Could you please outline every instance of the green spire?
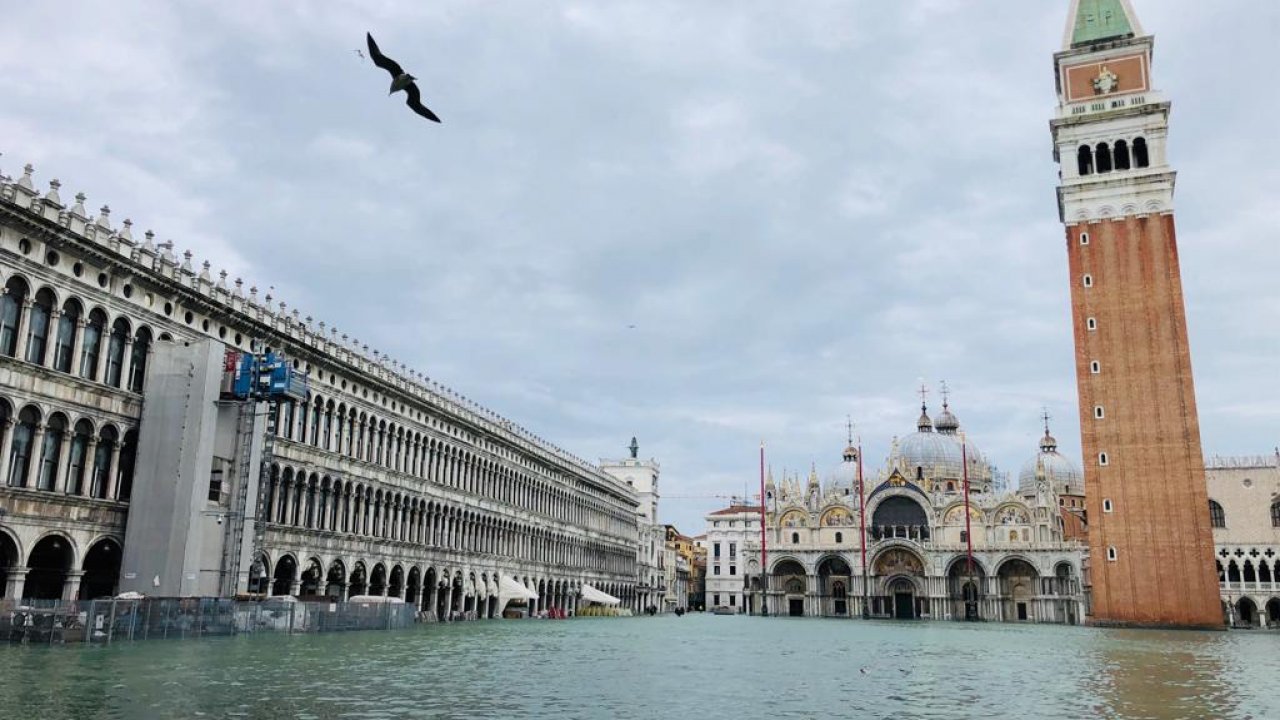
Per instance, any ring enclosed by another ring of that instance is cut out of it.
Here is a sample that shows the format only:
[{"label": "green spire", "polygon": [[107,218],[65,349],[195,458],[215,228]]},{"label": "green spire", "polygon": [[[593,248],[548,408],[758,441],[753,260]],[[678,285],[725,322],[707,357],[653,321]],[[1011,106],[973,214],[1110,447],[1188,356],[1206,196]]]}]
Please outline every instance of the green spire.
[{"label": "green spire", "polygon": [[1106,40],[1134,36],[1136,23],[1129,16],[1128,4],[1119,0],[1076,0],[1074,26],[1071,37],[1071,48]]}]

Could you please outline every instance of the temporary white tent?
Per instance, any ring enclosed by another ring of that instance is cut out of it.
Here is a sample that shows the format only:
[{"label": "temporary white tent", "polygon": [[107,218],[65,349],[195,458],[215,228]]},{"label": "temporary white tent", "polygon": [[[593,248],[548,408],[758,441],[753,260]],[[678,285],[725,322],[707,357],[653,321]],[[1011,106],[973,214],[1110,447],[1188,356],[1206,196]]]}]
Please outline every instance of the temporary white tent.
[{"label": "temporary white tent", "polygon": [[499,595],[506,600],[536,600],[540,597],[537,593],[511,578],[507,576],[502,576],[499,581]]},{"label": "temporary white tent", "polygon": [[619,605],[621,600],[601,591],[588,584],[583,584],[581,591],[581,598],[589,602],[605,605]]}]

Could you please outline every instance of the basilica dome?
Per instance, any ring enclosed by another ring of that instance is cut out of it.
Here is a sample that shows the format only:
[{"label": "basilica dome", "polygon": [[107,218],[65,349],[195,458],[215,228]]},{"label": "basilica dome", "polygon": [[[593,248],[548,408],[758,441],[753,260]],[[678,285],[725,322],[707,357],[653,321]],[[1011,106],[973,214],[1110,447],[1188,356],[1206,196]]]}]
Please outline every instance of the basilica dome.
[{"label": "basilica dome", "polygon": [[[917,431],[900,439],[897,449],[899,465],[908,476],[914,478],[918,466],[925,476],[933,478],[959,478],[963,476],[962,458],[967,456],[972,480],[976,480],[975,471],[986,463],[984,457],[972,442],[956,433],[959,423],[946,407],[940,419],[945,429],[936,433],[924,407],[917,425]],[[965,450],[962,457],[962,441]]]},{"label": "basilica dome", "polygon": [[857,477],[857,449],[851,445],[842,452],[842,462],[834,467],[827,475],[827,487],[831,489],[840,488],[852,489],[856,487]]},{"label": "basilica dome", "polygon": [[1052,491],[1059,494],[1084,495],[1083,475],[1079,467],[1071,460],[1058,452],[1056,439],[1051,436],[1047,428],[1045,434],[1041,440],[1039,452],[1022,466],[1018,478],[1018,490],[1020,495],[1029,496],[1036,494],[1036,475],[1038,462],[1044,469],[1044,473]]}]

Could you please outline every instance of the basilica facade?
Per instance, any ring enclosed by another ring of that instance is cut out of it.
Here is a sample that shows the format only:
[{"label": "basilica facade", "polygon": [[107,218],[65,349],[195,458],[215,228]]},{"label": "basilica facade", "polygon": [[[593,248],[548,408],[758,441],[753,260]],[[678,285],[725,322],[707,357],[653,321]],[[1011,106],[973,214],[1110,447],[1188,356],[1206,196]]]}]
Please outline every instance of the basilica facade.
[{"label": "basilica facade", "polygon": [[[246,593],[337,599],[366,595],[399,597],[433,617],[494,617],[510,603],[528,612],[553,607],[573,610],[585,585],[634,603],[638,544],[636,490],[602,470],[363,344],[206,264],[112,218],[108,207],[91,216],[82,194],[66,200],[57,179],[39,191],[29,165],[14,180],[0,174],[0,570],[0,601],[94,599],[130,589],[152,595],[225,596]],[[241,353],[273,352],[309,380],[306,395],[292,402],[248,403],[227,395],[226,377]]]},{"label": "basilica facade", "polygon": [[842,462],[824,478],[814,469],[805,480],[799,477],[768,478],[765,489],[767,570],[762,576],[760,538],[742,537],[747,557],[744,588],[749,611],[775,615],[940,619],[1081,623],[1086,612],[1082,582],[1086,546],[1071,536],[1068,504],[1083,495],[1081,470],[1060,454],[1047,430],[1038,452],[1024,466],[1016,489],[999,492],[991,463],[960,430],[959,422],[946,403],[935,423],[923,405],[915,432],[895,440],[883,466],[871,469],[861,467],[858,447],[845,448]]}]

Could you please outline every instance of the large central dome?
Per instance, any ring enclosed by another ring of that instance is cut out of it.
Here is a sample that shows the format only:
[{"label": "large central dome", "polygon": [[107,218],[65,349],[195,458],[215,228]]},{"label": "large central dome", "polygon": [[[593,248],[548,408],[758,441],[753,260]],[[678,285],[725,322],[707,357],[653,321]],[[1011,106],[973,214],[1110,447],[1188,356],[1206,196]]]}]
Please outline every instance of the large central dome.
[{"label": "large central dome", "polygon": [[922,413],[917,425],[917,431],[901,439],[898,444],[897,460],[904,473],[911,477],[915,477],[917,467],[925,477],[959,479],[963,477],[963,460],[968,459],[971,480],[977,480],[985,463],[985,458],[973,443],[957,434],[959,423],[944,403],[943,413],[940,417],[939,429],[936,433],[927,413],[927,408],[922,405]]}]

